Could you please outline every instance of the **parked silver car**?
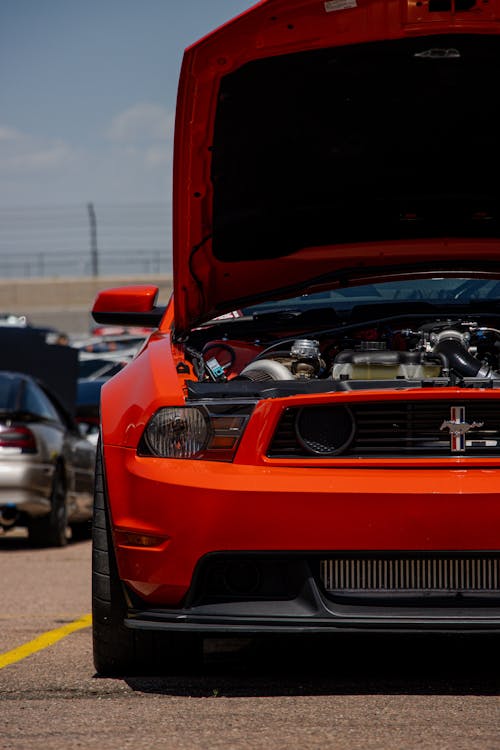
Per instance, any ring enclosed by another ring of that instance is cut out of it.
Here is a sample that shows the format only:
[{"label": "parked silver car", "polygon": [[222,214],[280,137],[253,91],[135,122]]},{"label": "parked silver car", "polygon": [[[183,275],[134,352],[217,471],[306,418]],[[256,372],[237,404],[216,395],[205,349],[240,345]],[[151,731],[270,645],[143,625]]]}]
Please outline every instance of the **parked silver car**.
[{"label": "parked silver car", "polygon": [[66,532],[69,524],[74,538],[81,538],[90,532],[95,454],[95,447],[81,435],[76,424],[57,399],[42,383],[27,375],[15,372],[0,371],[0,526],[4,531],[16,525],[27,526],[30,542],[36,546],[62,546],[66,544]]}]

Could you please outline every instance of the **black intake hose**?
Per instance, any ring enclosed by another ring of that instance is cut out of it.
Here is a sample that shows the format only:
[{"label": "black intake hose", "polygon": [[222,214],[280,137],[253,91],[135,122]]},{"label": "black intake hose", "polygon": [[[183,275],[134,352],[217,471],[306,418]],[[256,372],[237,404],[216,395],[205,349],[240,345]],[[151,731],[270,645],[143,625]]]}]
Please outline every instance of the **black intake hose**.
[{"label": "black intake hose", "polygon": [[444,361],[449,369],[453,369],[456,373],[465,377],[491,377],[492,373],[490,368],[468,352],[458,339],[449,337],[441,339],[434,347],[433,353],[443,358]]}]

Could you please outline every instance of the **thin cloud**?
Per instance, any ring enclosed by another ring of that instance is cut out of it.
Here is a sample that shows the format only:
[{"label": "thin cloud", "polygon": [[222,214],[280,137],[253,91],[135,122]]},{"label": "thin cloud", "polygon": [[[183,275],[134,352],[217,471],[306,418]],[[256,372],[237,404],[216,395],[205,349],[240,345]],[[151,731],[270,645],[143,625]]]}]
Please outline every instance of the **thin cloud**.
[{"label": "thin cloud", "polygon": [[[93,148],[83,144],[74,145],[60,139],[36,137],[15,128],[8,123],[0,122],[0,172],[3,178],[0,182],[0,203],[7,205],[26,203],[44,203],[49,195],[52,201],[63,203],[72,202],[107,202],[162,201],[167,207],[170,203],[170,188],[171,182],[173,118],[161,107],[144,108],[135,106],[112,121],[120,126],[117,132],[126,140],[114,141],[104,138]],[[149,118],[137,116],[149,112]]]},{"label": "thin cloud", "polygon": [[70,147],[65,144],[61,143],[41,149],[29,151],[1,159],[0,161],[6,169],[39,170],[52,169],[67,165],[74,155]]},{"label": "thin cloud", "polygon": [[0,126],[0,168],[5,172],[11,175],[19,173],[24,173],[51,171],[67,166],[76,158],[76,151],[63,141],[51,139],[41,139],[9,127]]},{"label": "thin cloud", "polygon": [[108,131],[108,139],[117,144],[126,144],[167,143],[172,139],[174,116],[161,106],[153,103],[139,103],[114,116]]},{"label": "thin cloud", "polygon": [[0,142],[4,141],[8,141],[10,142],[22,139],[23,138],[23,134],[16,130],[10,127],[0,126]]},{"label": "thin cloud", "polygon": [[145,161],[146,165],[153,168],[160,167],[165,167],[171,165],[171,155],[170,148],[169,150],[166,145],[162,147],[152,147],[146,150],[145,157]]}]

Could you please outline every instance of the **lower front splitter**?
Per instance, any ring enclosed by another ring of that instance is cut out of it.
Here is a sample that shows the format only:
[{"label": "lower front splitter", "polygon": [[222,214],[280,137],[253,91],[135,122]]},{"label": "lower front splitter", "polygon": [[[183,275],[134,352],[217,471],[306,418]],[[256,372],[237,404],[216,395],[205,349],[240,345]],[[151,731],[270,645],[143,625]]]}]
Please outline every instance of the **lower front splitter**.
[{"label": "lower front splitter", "polygon": [[457,633],[464,632],[489,633],[500,632],[500,602],[491,599],[488,603],[474,602],[461,602],[432,603],[428,601],[403,605],[396,598],[394,603],[356,603],[329,599],[319,588],[315,579],[310,577],[298,596],[292,599],[231,601],[207,603],[182,609],[155,608],[130,610],[125,621],[126,627],[139,630],[184,631],[211,634],[324,633],[331,632],[436,632]]}]

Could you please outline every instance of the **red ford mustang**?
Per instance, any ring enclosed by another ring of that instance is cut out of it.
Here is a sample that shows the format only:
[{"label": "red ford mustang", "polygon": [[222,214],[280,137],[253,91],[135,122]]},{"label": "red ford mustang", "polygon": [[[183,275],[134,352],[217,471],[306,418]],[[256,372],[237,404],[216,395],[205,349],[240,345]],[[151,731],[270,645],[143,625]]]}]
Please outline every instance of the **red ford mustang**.
[{"label": "red ford mustang", "polygon": [[103,387],[101,436],[95,504],[93,579],[95,665],[104,674],[140,668],[162,656],[168,665],[193,653],[202,635],[379,630],[500,631],[500,144],[496,95],[500,65],[500,0],[266,0],[186,50],[181,74],[175,137],[174,202],[174,295],[167,308],[157,307],[155,286],[107,290],[96,299],[93,317],[102,324],[159,326],[135,360]]}]

